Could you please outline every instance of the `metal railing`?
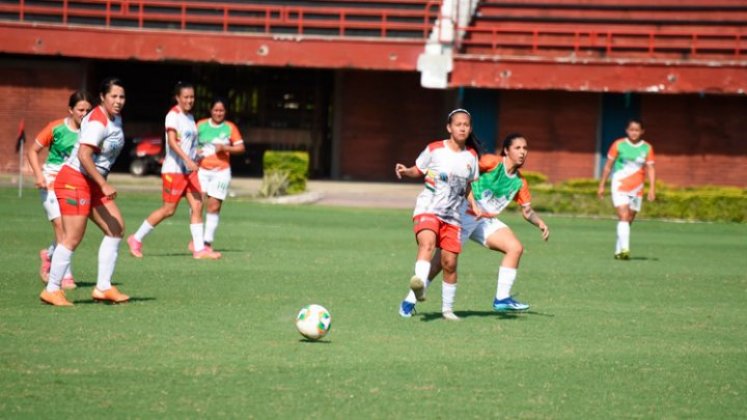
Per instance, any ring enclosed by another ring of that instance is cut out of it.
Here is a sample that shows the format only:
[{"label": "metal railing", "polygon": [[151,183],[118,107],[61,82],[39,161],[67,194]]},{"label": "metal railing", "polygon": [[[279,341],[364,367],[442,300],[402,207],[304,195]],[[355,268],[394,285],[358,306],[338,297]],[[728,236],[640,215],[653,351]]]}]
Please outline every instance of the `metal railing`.
[{"label": "metal railing", "polygon": [[[412,3],[409,8],[383,7],[340,7],[273,5],[154,0],[76,0],[38,1],[20,0],[13,3],[0,3],[0,20],[34,24],[40,23],[69,25],[73,24],[121,28],[214,31],[226,33],[261,33],[268,34],[281,33],[301,35],[324,35],[342,37],[355,36],[394,37],[426,39],[439,15],[440,0],[425,1],[421,10],[413,10]],[[395,4],[384,0],[384,4]]]}]

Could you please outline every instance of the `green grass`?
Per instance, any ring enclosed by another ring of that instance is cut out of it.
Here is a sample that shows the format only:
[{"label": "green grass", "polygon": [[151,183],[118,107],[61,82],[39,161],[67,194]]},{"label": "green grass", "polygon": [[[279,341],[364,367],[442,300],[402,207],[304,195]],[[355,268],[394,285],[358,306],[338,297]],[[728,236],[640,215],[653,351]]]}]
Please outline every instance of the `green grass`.
[{"label": "green grass", "polygon": [[[76,303],[75,308],[53,308],[39,303],[38,252],[52,234],[34,193],[17,200],[12,189],[1,190],[0,317],[0,418],[183,417],[296,418],[617,418],[746,418],[747,409],[747,224],[678,224],[639,220],[632,228],[632,262],[612,260],[615,221],[546,217],[553,233],[549,243],[542,243],[537,230],[512,213],[504,218],[525,244],[526,252],[514,291],[533,306],[530,313],[512,317],[495,315],[490,308],[500,256],[470,243],[460,258],[460,284],[456,309],[463,322],[451,323],[439,319],[440,286],[434,286],[414,319],[401,319],[395,311],[407,288],[416,249],[410,229],[410,211],[275,206],[228,200],[215,246],[225,253],[222,261],[194,261],[186,251],[189,235],[185,205],[146,239],[144,260],[134,260],[122,245],[114,282],[134,299],[130,304],[113,306],[91,303],[100,233],[93,225],[74,258],[74,271],[82,287],[68,294]],[[333,313],[333,329],[321,343],[304,342],[294,328],[295,313],[307,303],[321,303]],[[131,233],[159,202],[158,196],[122,193],[118,200]]]}]

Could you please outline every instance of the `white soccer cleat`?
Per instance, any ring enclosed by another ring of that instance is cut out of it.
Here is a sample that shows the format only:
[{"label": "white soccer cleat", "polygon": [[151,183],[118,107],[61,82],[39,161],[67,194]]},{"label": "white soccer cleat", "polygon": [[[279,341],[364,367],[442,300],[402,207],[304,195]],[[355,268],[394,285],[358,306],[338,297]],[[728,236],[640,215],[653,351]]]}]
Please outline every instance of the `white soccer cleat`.
[{"label": "white soccer cleat", "polygon": [[453,311],[450,310],[442,312],[442,315],[445,320],[452,321],[460,321],[461,319],[457,316],[455,315]]}]

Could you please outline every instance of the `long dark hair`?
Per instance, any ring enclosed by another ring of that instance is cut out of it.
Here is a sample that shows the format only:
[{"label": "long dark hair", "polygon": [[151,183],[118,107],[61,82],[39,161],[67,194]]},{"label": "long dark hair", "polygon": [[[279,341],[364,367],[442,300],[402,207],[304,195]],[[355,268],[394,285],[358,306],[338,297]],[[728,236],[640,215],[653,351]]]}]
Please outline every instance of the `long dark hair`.
[{"label": "long dark hair", "polygon": [[73,92],[69,98],[69,108],[73,109],[78,102],[85,101],[92,105],[94,104],[92,95],[85,90],[81,90]]},{"label": "long dark hair", "polygon": [[106,77],[102,82],[100,86],[99,92],[101,96],[104,96],[111,91],[112,86],[118,86],[125,90],[125,87],[121,79],[114,77]]},{"label": "long dark hair", "polygon": [[[465,142],[466,146],[473,149],[478,153],[478,157],[483,155],[486,150],[482,143],[471,129],[470,133]],[[454,115],[460,113],[466,114],[469,118],[471,124],[472,118],[471,114],[467,110],[462,108],[459,108],[452,111],[448,114],[447,120],[447,124],[451,124]]]},{"label": "long dark hair", "polygon": [[521,138],[525,138],[522,134],[518,133],[510,133],[505,137],[503,141],[500,155],[502,156],[506,156],[505,151],[505,149],[510,148],[513,142],[517,139]]}]

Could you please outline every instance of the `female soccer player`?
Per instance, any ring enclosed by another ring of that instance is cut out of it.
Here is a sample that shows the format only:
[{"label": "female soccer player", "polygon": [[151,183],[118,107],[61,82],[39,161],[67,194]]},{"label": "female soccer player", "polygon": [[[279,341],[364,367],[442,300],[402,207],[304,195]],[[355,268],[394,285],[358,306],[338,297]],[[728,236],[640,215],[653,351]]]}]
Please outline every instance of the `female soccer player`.
[{"label": "female soccer player", "polygon": [[203,237],[202,205],[201,196],[202,192],[198,176],[198,166],[196,162],[197,129],[191,111],[195,101],[194,88],[191,84],[178,82],[174,90],[176,104],[168,113],[165,120],[166,144],[166,155],[162,165],[163,205],[151,213],[144,221],[135,234],[129,236],[127,241],[131,254],[138,258],[142,258],[142,241],[155,227],[165,219],[173,216],[182,197],[186,197],[191,209],[190,228],[194,246],[193,257],[197,259],[218,259],[222,255],[205,248]]},{"label": "female soccer player", "polygon": [[100,91],[101,103],[82,120],[79,139],[70,156],[55,179],[54,188],[59,203],[64,234],[62,240],[55,249],[52,258],[48,284],[39,297],[43,302],[57,306],[72,306],[61,289],[61,280],[69,268],[73,253],[84,237],[88,217],[103,231],[104,237],[99,248],[97,284],[92,293],[93,300],[119,303],[128,301],[129,297],[111,285],[111,278],[116,264],[118,249],[124,230],[124,222],[115,200],[118,191],[107,182],[108,173],[122,149],[125,141],[120,114],[125,103],[125,90],[122,82],[115,77],[103,80]]},{"label": "female soccer player", "polygon": [[[548,226],[531,208],[531,196],[526,179],[521,175],[520,170],[526,161],[528,150],[527,140],[520,134],[516,133],[507,136],[503,142],[500,157],[489,153],[480,158],[480,178],[471,184],[471,190],[467,202],[461,208],[463,225],[460,240],[463,245],[469,238],[489,249],[505,253],[498,272],[497,289],[492,308],[499,312],[528,310],[529,305],[516,301],[510,293],[516,278],[520,259],[523,253],[523,246],[508,226],[496,217],[514,200],[521,206],[522,215],[526,220],[539,228],[545,242],[549,239],[550,232]],[[433,278],[440,272],[440,267],[435,260],[429,278]]]},{"label": "female soccer player", "polygon": [[644,186],[645,172],[648,176],[649,186],[647,197],[649,201],[655,201],[655,182],[654,153],[652,145],[641,138],[644,132],[643,123],[639,120],[629,120],[626,130],[627,137],[616,140],[610,147],[598,189],[599,199],[603,198],[606,182],[614,166],[614,173],[611,179],[611,196],[618,217],[616,245],[614,259],[626,260],[630,259],[630,227],[637,214],[641,209]]},{"label": "female soccer player", "polygon": [[[54,190],[54,181],[66,159],[70,156],[71,152],[78,140],[81,121],[91,109],[93,101],[91,95],[84,91],[76,91],[70,96],[68,104],[70,116],[50,122],[36,137],[35,142],[28,150],[27,157],[35,177],[35,185],[39,189],[42,203],[53,229],[55,237],[50,246],[40,251],[41,264],[40,271],[40,276],[43,282],[48,282],[51,257],[57,244],[62,242],[63,232],[60,210]],[[62,289],[72,289],[76,287],[71,268],[63,275],[62,284]],[[39,152],[45,148],[49,148],[49,153],[42,167],[39,163]]]},{"label": "female soccer player", "polygon": [[472,146],[474,139],[472,135],[471,116],[465,109],[458,109],[451,112],[448,116],[446,129],[450,134],[449,139],[436,141],[428,145],[417,159],[414,166],[408,167],[400,163],[395,164],[395,172],[398,178],[405,176],[413,178],[425,176],[425,187],[418,197],[413,215],[414,227],[418,249],[413,277],[410,281],[410,291],[400,306],[399,312],[402,317],[411,317],[417,300],[424,300],[433,253],[436,247],[442,249],[440,262],[444,271],[442,293],[442,316],[448,320],[456,320],[460,319],[453,313],[453,305],[456,293],[457,273],[457,259],[461,249],[459,234],[461,224],[459,212],[459,207],[464,200],[469,182],[478,178],[478,154]]},{"label": "female soccer player", "polygon": [[[226,113],[226,102],[222,99],[215,99],[211,104],[210,117],[197,122],[200,158],[198,175],[200,184],[203,190],[203,203],[206,209],[204,237],[205,247],[211,251],[215,232],[219,223],[219,216],[223,202],[226,198],[231,180],[230,154],[243,154],[245,150],[244,142],[236,125],[225,119]],[[191,241],[189,248],[193,250],[193,245]]]}]

